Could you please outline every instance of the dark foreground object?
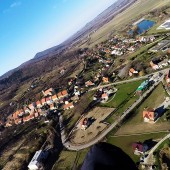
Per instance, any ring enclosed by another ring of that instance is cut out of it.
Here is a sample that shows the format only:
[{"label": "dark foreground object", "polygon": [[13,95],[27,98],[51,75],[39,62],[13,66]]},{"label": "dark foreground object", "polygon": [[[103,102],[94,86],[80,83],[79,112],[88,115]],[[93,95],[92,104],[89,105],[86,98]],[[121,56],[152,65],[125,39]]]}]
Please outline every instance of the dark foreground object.
[{"label": "dark foreground object", "polygon": [[137,170],[137,168],[135,164],[130,157],[126,154],[119,148],[113,145],[106,143],[99,143],[95,145],[94,145],[87,154],[82,167],[81,170]]}]

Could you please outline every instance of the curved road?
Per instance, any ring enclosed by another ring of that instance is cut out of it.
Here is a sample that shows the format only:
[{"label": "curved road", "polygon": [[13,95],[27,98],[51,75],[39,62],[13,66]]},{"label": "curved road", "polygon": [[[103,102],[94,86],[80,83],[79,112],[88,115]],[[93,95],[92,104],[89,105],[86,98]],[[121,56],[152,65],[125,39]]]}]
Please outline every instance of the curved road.
[{"label": "curved road", "polygon": [[153,165],[155,161],[154,160],[153,154],[155,151],[159,146],[161,144],[167,139],[169,138],[170,140],[170,133],[167,135],[156,144],[147,154],[149,155],[144,159],[144,163],[141,164],[148,165]]},{"label": "curved road", "polygon": [[[67,137],[65,132],[65,128],[63,126],[63,117],[61,114],[59,117],[60,126],[61,130],[61,134],[62,142],[65,147],[70,150],[79,150],[87,148],[93,145],[101,140],[114,128],[121,122],[122,122],[127,115],[147,96],[151,91],[153,91],[156,86],[163,80],[164,76],[164,74],[160,77],[157,76],[157,77],[153,85],[137,100],[126,110],[123,112],[122,116],[121,116],[116,120],[118,121],[113,122],[105,131],[98,136],[92,141],[89,142],[85,144],[79,145],[72,144],[68,139],[67,141]],[[137,78],[130,80],[123,81],[115,83],[110,83],[112,84],[106,85],[108,86],[116,84],[124,83],[138,80],[143,78],[147,78],[148,76],[148,75],[141,78]],[[167,72],[167,69],[160,71],[165,73],[166,70]],[[157,72],[153,74],[160,73],[158,72]],[[93,89],[90,90],[94,90],[94,87]]]}]

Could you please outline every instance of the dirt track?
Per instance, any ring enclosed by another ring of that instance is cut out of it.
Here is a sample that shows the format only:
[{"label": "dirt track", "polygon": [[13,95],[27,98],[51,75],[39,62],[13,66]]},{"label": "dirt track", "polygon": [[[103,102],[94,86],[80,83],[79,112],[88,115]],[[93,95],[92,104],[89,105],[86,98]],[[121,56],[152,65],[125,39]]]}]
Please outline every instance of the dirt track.
[{"label": "dirt track", "polygon": [[100,122],[103,120],[115,109],[113,108],[97,107],[95,108],[89,112],[86,116],[87,118],[94,117],[95,119],[94,123],[87,128],[87,130],[81,130],[80,126],[73,134],[73,136],[71,140],[73,142],[77,144],[85,143],[90,141],[96,137],[99,133],[100,132],[104,130],[107,126],[106,124]]},{"label": "dirt track", "polygon": [[144,123],[129,125],[125,125],[120,128],[116,133],[115,135],[119,135],[132,134],[138,133],[153,132],[159,131],[170,130],[170,122],[157,123],[153,124],[146,123],[142,122]]}]

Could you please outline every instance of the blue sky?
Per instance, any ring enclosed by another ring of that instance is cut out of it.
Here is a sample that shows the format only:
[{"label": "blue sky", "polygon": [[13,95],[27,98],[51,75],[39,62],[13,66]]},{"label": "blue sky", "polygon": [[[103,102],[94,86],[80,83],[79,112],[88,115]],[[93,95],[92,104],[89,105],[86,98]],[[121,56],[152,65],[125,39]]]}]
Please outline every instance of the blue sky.
[{"label": "blue sky", "polygon": [[62,42],[74,33],[76,32],[105,9],[115,2],[117,0],[0,0],[0,75],[18,66],[24,62],[34,57],[36,53],[56,45]]}]

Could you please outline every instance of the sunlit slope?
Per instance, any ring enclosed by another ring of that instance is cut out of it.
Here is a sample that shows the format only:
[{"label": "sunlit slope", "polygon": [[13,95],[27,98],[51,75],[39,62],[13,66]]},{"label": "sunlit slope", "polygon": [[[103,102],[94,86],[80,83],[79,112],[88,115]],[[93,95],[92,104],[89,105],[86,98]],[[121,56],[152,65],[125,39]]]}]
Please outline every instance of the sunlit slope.
[{"label": "sunlit slope", "polygon": [[143,15],[141,14],[145,14],[153,9],[161,7],[169,4],[170,6],[170,0],[138,0],[138,1],[128,8],[125,11],[118,15],[109,22],[102,27],[94,33],[92,34],[91,35],[89,44],[92,46],[106,39],[109,33],[115,30],[118,30],[122,28],[132,21],[133,20],[141,16]]}]

